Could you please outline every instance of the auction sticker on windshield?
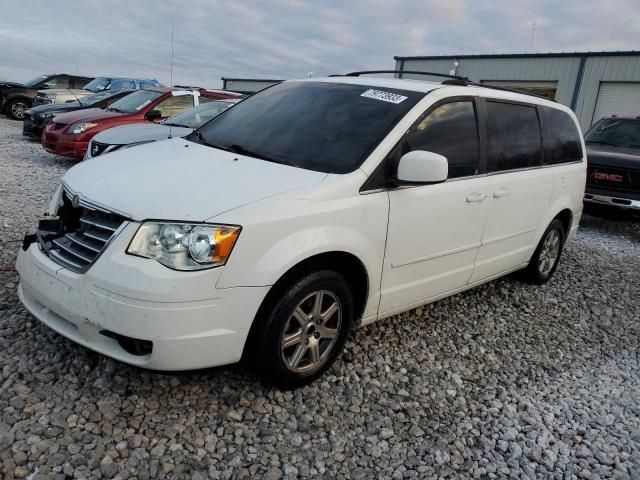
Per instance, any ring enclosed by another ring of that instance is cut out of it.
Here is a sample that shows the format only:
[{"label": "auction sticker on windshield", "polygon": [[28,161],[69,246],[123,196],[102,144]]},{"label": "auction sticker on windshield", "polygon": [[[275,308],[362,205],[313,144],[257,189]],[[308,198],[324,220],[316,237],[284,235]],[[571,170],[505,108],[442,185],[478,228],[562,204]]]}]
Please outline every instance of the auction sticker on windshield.
[{"label": "auction sticker on windshield", "polygon": [[408,98],[408,97],[388,92],[372,89],[370,89],[361,94],[361,96],[374,99],[392,103],[397,104],[402,102]]}]

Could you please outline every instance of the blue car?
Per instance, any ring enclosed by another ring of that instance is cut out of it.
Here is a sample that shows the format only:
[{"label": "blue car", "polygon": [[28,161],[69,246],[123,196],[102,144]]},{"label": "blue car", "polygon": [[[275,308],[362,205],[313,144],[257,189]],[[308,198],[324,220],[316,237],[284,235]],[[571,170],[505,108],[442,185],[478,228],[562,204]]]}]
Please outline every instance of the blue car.
[{"label": "blue car", "polygon": [[76,101],[88,95],[109,90],[135,90],[143,88],[162,86],[157,79],[137,79],[122,77],[97,77],[79,89],[48,89],[38,90],[34,102],[34,106],[52,104],[61,104],[71,101]]}]

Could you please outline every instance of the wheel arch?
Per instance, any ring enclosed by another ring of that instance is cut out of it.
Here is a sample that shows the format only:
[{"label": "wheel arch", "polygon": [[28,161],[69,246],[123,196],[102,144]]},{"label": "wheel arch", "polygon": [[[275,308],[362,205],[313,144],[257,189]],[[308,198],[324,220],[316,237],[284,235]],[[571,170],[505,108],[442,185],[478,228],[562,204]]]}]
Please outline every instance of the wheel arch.
[{"label": "wheel arch", "polygon": [[573,221],[573,213],[569,208],[565,208],[559,212],[553,219],[559,219],[563,225],[565,237],[565,242],[569,234]]},{"label": "wheel arch", "polygon": [[355,319],[359,321],[362,316],[368,300],[370,280],[367,270],[362,260],[352,253],[336,250],[315,254],[300,261],[286,271],[272,286],[260,305],[251,325],[243,351],[243,358],[246,358],[247,348],[258,333],[262,324],[260,320],[279,297],[291,281],[307,272],[323,269],[327,269],[335,271],[344,277],[353,295]]}]

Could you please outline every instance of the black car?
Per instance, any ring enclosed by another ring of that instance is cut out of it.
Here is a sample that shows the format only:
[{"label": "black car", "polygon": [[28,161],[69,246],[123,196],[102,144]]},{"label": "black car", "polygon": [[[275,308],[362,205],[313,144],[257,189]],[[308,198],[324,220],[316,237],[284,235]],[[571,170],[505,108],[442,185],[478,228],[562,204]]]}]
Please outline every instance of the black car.
[{"label": "black car", "polygon": [[83,97],[77,100],[61,104],[39,105],[25,111],[24,115],[23,130],[23,135],[39,139],[47,123],[57,115],[63,113],[78,110],[93,108],[106,108],[114,102],[135,90],[118,90],[114,91],[108,90]]},{"label": "black car", "polygon": [[11,82],[0,82],[0,110],[9,117],[18,120],[22,120],[24,116],[24,111],[31,106],[38,90],[47,89],[56,89],[81,88],[93,79],[92,77],[78,76],[63,74],[56,74],[52,75],[42,75],[22,84]]},{"label": "black car", "polygon": [[617,117],[613,116],[601,118],[585,135],[588,164],[586,190],[584,198],[586,205],[606,205],[640,213],[640,117]]}]

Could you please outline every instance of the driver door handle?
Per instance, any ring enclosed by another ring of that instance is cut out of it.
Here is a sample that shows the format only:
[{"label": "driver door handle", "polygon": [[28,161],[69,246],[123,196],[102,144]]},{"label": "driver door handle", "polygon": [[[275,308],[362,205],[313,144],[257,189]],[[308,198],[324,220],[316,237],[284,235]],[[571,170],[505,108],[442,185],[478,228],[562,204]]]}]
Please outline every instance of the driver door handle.
[{"label": "driver door handle", "polygon": [[506,196],[510,194],[511,192],[511,190],[510,189],[506,187],[502,187],[493,193],[493,197],[498,198]]},{"label": "driver door handle", "polygon": [[469,203],[477,202],[481,202],[485,200],[487,197],[487,195],[483,193],[479,192],[473,192],[466,197],[466,201]]}]

